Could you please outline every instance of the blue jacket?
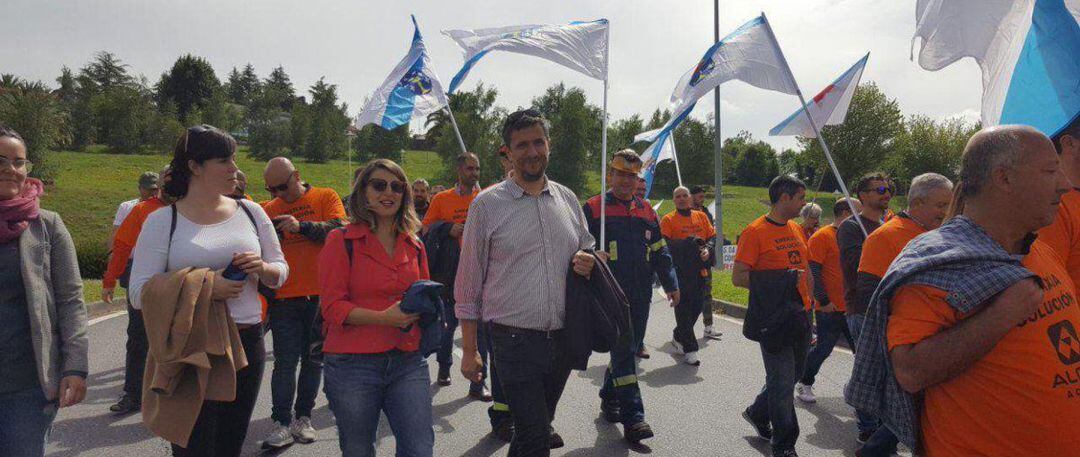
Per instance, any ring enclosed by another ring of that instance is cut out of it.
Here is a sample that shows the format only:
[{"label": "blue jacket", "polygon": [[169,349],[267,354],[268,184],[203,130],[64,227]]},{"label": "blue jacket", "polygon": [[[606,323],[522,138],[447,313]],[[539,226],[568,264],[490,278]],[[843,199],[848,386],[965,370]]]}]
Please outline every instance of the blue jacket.
[{"label": "blue jacket", "polygon": [[[440,344],[443,328],[443,304],[440,294],[444,288],[443,284],[428,280],[421,280],[413,283],[405,293],[400,305],[401,311],[408,314],[419,314],[420,318],[417,322],[421,328],[420,354],[426,357],[437,350]],[[411,329],[411,325],[401,330],[405,333]]]},{"label": "blue jacket", "polygon": [[[606,208],[606,245],[598,249],[608,252],[610,258],[609,265],[616,279],[632,304],[651,303],[653,275],[657,276],[666,292],[671,292],[679,288],[668,247],[660,232],[659,219],[649,203],[636,197],[630,202],[620,201],[610,192],[605,194]],[[590,231],[596,240],[600,241],[600,195],[588,199],[583,208]]]}]

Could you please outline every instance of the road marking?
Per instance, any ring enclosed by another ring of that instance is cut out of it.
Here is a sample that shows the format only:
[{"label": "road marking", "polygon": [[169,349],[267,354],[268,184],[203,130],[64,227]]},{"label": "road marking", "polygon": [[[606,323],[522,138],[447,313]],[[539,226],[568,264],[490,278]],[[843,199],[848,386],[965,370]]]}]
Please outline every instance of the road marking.
[{"label": "road marking", "polygon": [[108,320],[121,316],[121,315],[126,314],[126,310],[120,310],[104,316],[99,317],[89,320],[88,325],[92,325]]},{"label": "road marking", "polygon": [[[743,326],[743,321],[729,317],[724,315],[720,315],[719,318],[739,326]],[[839,352],[847,354],[852,356],[854,355],[852,351],[838,346],[834,346],[834,352]]]}]

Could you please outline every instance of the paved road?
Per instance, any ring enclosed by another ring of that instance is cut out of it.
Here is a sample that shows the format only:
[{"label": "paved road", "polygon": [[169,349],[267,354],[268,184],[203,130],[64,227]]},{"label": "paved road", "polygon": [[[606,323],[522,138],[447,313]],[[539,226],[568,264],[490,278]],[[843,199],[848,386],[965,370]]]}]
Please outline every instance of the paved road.
[{"label": "paved road", "polygon": [[[598,393],[607,359],[603,354],[593,355],[588,371],[572,373],[554,424],[568,445],[552,454],[562,456],[624,456],[641,453],[665,456],[749,456],[768,455],[768,445],[754,438],[751,429],[738,415],[761,387],[764,374],[757,345],[743,338],[739,321],[723,318],[716,319],[725,335],[723,341],[702,341],[701,366],[696,368],[679,363],[669,343],[674,321],[673,312],[656,295],[646,340],[654,356],[642,362],[640,379],[648,420],[658,435],[643,447],[630,449],[621,438],[621,428],[600,419]],[[118,397],[122,386],[126,316],[121,315],[92,324],[90,331],[91,368],[89,395],[83,404],[62,411],[54,426],[47,453],[51,456],[156,456],[168,454],[168,444],[144,431],[139,414],[118,418],[110,415],[106,408]],[[842,386],[851,369],[852,355],[838,351],[827,361],[817,382],[818,403],[810,406],[798,405],[798,417],[803,429],[796,448],[802,456],[852,456],[855,448],[853,411],[842,402]],[[457,375],[451,387],[433,386],[437,456],[503,456],[508,446],[487,434],[486,404],[466,398],[467,383]],[[321,393],[312,418],[319,437],[314,444],[292,446],[280,455],[338,455],[336,428],[324,397]],[[245,455],[261,455],[257,444],[271,428],[269,390],[270,366],[268,362],[260,397],[247,438]],[[384,418],[377,446],[379,456],[393,456],[394,441]]]}]

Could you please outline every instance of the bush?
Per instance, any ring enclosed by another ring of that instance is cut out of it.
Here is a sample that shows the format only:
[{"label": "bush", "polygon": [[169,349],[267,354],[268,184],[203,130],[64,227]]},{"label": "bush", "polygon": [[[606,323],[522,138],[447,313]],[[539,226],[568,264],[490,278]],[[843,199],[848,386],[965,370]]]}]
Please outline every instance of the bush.
[{"label": "bush", "polygon": [[76,246],[77,258],[81,275],[85,279],[102,279],[107,268],[108,258],[109,252],[101,239],[90,239],[81,242],[77,241]]}]

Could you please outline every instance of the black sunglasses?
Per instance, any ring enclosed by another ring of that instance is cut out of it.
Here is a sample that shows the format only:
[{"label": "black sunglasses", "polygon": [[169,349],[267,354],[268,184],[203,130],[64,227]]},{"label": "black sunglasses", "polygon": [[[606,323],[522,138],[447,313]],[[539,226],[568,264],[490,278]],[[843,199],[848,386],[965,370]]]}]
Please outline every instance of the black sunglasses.
[{"label": "black sunglasses", "polygon": [[288,187],[293,177],[295,172],[292,172],[289,176],[285,182],[279,185],[273,186],[267,186],[266,189],[271,195],[278,192],[284,192]]},{"label": "black sunglasses", "polygon": [[369,181],[368,185],[377,192],[383,192],[389,187],[392,192],[398,194],[404,194],[406,187],[402,182],[396,180],[388,182],[382,179],[374,178]]},{"label": "black sunglasses", "polygon": [[880,186],[875,188],[869,189],[876,192],[880,195],[884,195],[887,193],[891,193],[892,191],[891,187],[887,186]]}]

